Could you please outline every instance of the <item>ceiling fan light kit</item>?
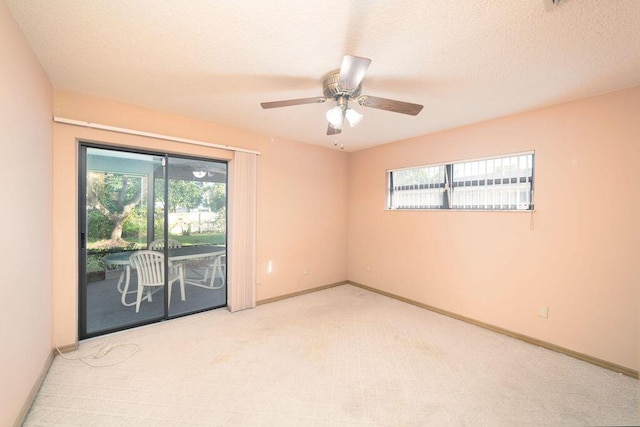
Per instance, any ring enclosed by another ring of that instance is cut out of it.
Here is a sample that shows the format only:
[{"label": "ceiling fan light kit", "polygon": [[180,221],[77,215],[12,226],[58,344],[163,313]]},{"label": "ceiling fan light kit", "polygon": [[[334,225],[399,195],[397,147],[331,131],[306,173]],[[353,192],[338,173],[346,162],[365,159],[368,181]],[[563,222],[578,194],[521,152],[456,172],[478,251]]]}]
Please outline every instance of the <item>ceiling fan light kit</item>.
[{"label": "ceiling fan light kit", "polygon": [[327,111],[326,117],[330,125],[335,129],[342,129],[343,122],[344,118],[344,111],[341,106],[335,106]]},{"label": "ceiling fan light kit", "polygon": [[363,115],[359,113],[348,105],[348,101],[346,96],[339,96],[337,99],[337,105],[327,111],[326,117],[331,127],[336,130],[342,130],[343,125],[345,117],[351,127],[355,127],[362,119]]},{"label": "ceiling fan light kit", "polygon": [[336,105],[327,111],[326,116],[328,123],[327,135],[335,135],[341,133],[345,117],[352,128],[362,121],[363,115],[349,106],[349,100],[365,107],[372,108],[416,116],[423,109],[422,105],[365,95],[361,95],[362,80],[371,62],[370,59],[349,55],[344,55],[341,68],[328,74],[323,80],[323,97],[318,97],[261,103],[262,108],[266,109],[315,103],[322,103],[330,99],[336,101]]},{"label": "ceiling fan light kit", "polygon": [[197,169],[199,170],[193,170],[192,173],[194,177],[199,179],[203,178],[207,175],[207,171]]},{"label": "ceiling fan light kit", "polygon": [[354,127],[362,121],[363,115],[352,108],[348,107],[345,112],[345,116],[347,119],[351,127]]}]

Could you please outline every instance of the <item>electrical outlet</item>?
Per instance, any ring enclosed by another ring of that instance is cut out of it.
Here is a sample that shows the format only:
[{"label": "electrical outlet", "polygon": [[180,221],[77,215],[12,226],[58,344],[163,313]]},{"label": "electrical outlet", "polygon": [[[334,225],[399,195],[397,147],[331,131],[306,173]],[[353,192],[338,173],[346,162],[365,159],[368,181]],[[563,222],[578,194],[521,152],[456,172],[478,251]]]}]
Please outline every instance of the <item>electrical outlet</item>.
[{"label": "electrical outlet", "polygon": [[548,317],[549,306],[540,306],[538,310],[538,315],[539,317],[547,319]]},{"label": "electrical outlet", "polygon": [[371,266],[369,265],[367,265],[365,269],[367,271],[365,272],[370,272],[371,270]]},{"label": "electrical outlet", "polygon": [[308,269],[306,268],[304,268],[303,273],[305,275],[309,274],[308,273]]}]

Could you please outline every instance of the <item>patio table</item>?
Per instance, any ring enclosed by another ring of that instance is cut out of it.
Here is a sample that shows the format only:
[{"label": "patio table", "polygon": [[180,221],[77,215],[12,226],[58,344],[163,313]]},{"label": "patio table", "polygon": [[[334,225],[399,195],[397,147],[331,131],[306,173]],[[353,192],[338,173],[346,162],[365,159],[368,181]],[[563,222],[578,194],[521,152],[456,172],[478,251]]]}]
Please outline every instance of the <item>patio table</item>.
[{"label": "patio table", "polygon": [[[136,292],[135,290],[129,291],[131,263],[130,262],[130,256],[136,251],[123,251],[109,254],[104,257],[105,264],[115,266],[120,266],[124,267],[119,279],[117,286],[117,290],[121,293],[121,303],[125,306],[131,306],[135,305],[135,301],[130,303],[126,302],[126,296]],[[210,258],[214,258],[227,252],[225,247],[206,245],[195,245],[169,249],[169,260],[173,262],[195,259]],[[201,281],[189,280],[185,278],[185,282],[198,286],[207,287],[202,285]]]}]

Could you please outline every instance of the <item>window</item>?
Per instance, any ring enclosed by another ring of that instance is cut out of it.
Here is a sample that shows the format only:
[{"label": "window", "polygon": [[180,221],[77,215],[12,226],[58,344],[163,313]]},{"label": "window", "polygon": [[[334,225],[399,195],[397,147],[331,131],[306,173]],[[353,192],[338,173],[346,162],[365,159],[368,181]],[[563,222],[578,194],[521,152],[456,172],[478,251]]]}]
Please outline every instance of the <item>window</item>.
[{"label": "window", "polygon": [[459,209],[482,210],[533,210],[533,175],[534,153],[528,152],[501,157],[480,159],[437,165],[429,165],[388,171],[388,209]]},{"label": "window", "polygon": [[446,180],[445,179],[445,165],[440,165],[436,166],[429,166],[393,171],[389,173],[389,179],[391,183],[390,199],[392,208],[403,209],[439,209],[443,207]]}]

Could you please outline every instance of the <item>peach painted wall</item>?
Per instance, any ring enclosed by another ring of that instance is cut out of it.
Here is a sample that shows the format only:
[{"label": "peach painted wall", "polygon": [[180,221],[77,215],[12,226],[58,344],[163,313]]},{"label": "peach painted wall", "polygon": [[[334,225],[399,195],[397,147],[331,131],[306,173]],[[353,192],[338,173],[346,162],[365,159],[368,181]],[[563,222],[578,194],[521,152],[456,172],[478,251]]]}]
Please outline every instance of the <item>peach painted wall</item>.
[{"label": "peach painted wall", "polygon": [[[349,163],[349,279],[375,288],[580,352],[633,369],[638,370],[638,317],[640,294],[640,121],[640,86],[600,96],[352,153]],[[414,211],[385,211],[387,169],[507,154],[535,149],[535,214],[510,212]],[[538,306],[549,306],[549,319],[537,317]]]},{"label": "peach painted wall", "polygon": [[50,181],[51,171],[51,158],[53,89],[48,79],[12,17],[5,3],[0,1],[0,114],[0,137],[3,161],[0,173],[2,207],[0,211],[0,253],[2,276],[0,283],[3,297],[0,301],[0,341],[3,347],[0,367],[0,426],[13,425],[45,366],[52,349],[51,292],[51,244],[52,240],[51,207],[52,193]]},{"label": "peach painted wall", "polygon": [[[260,284],[256,289],[259,300],[337,282],[346,278],[346,246],[347,202],[346,198],[347,154],[333,149],[272,138],[197,120],[56,90],[54,100],[55,114],[61,117],[245,148],[262,152],[258,160],[258,202],[257,255]],[[54,124],[53,214],[54,228],[53,314],[54,318],[54,344],[59,345],[74,344],[77,339],[78,291],[76,235],[77,231],[77,160],[78,139],[228,160],[233,159],[230,151],[189,145],[62,124]],[[270,275],[265,270],[268,260],[272,260],[273,269]],[[309,274],[301,275],[306,267]]]},{"label": "peach painted wall", "polygon": [[259,168],[257,273],[258,277],[258,300],[265,299],[338,282],[347,279],[347,227],[347,154],[332,148],[325,148],[278,139],[273,139],[263,146]]}]

